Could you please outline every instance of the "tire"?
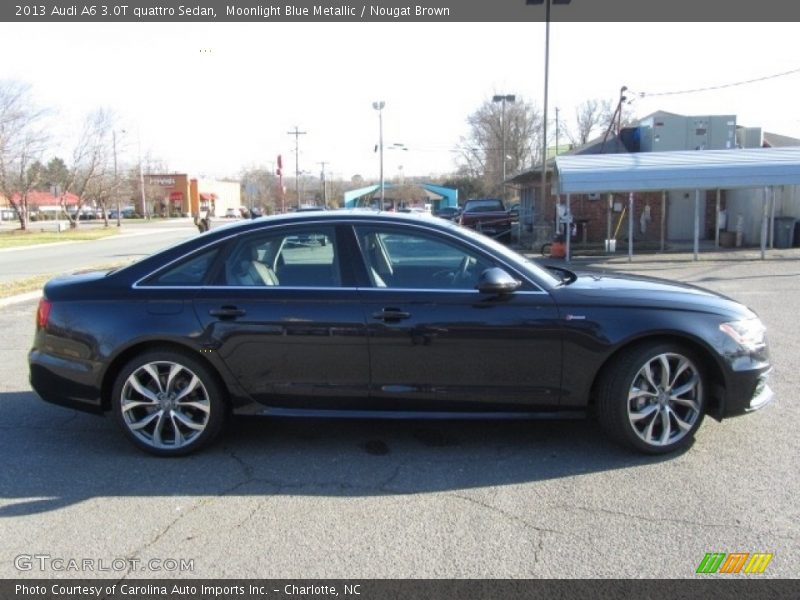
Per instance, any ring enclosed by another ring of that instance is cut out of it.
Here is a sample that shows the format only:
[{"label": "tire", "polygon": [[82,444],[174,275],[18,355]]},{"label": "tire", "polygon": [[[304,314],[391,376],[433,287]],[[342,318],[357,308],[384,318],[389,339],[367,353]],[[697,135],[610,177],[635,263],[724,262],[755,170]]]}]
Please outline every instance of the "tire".
[{"label": "tire", "polygon": [[540,248],[541,255],[545,257],[549,257],[551,253],[552,245],[552,243],[548,242],[543,244]]},{"label": "tire", "polygon": [[157,350],[144,353],[129,361],[117,375],[113,388],[112,407],[116,420],[130,441],[139,448],[151,454],[168,457],[186,455],[199,449],[213,440],[219,433],[225,420],[226,408],[223,390],[209,369],[190,354],[171,350]]},{"label": "tire", "polygon": [[651,343],[637,346],[623,352],[601,377],[598,387],[597,412],[600,423],[609,436],[619,443],[647,454],[664,454],[680,450],[689,446],[704,417],[706,402],[707,379],[699,357],[689,349],[673,343]]}]

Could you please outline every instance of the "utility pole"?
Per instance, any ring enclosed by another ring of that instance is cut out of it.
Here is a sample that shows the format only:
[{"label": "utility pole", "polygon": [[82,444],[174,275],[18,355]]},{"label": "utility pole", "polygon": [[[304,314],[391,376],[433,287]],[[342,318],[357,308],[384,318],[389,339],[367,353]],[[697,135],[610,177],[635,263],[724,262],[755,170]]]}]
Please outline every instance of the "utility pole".
[{"label": "utility pole", "polygon": [[142,215],[148,222],[150,219],[150,215],[148,209],[147,211],[146,198],[144,184],[143,163],[141,145],[141,134],[139,130],[137,134],[137,140],[139,163],[140,192],[142,208]]},{"label": "utility pole", "polygon": [[557,107],[555,107],[556,119],[555,128],[556,126],[555,144],[556,142],[555,149],[555,156],[558,156],[559,152],[559,113],[560,109]]},{"label": "utility pole", "polygon": [[327,161],[321,161],[316,164],[321,164],[321,179],[323,195],[323,208],[327,209],[327,186],[325,172],[325,165],[330,163]]},{"label": "utility pole", "polygon": [[295,148],[296,168],[295,173],[296,177],[295,184],[297,199],[297,205],[299,209],[300,203],[299,180],[300,169],[299,171],[299,135],[304,135],[308,132],[303,131],[299,131],[298,127],[294,126],[294,131],[287,132],[288,135],[295,135]]},{"label": "utility pole", "polygon": [[117,227],[121,227],[120,200],[117,187],[118,185],[118,172],[117,159],[116,136],[116,130],[112,130],[113,155],[114,165],[114,176],[113,187],[116,203],[116,223]]}]

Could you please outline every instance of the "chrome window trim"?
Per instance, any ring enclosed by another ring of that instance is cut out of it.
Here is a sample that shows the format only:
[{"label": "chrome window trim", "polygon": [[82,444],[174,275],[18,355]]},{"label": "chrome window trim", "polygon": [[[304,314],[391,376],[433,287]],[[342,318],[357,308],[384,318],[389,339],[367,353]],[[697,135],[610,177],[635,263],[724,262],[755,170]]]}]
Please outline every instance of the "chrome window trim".
[{"label": "chrome window trim", "polygon": [[[478,289],[466,289],[420,288],[389,288],[365,287],[293,286],[265,286],[139,286],[136,289],[175,290],[258,290],[267,292],[272,290],[299,291],[306,291],[310,290],[317,291],[382,292],[394,292],[435,293],[452,294],[456,293],[465,294],[482,294]],[[544,291],[523,290],[511,292],[515,295],[549,295]]]}]

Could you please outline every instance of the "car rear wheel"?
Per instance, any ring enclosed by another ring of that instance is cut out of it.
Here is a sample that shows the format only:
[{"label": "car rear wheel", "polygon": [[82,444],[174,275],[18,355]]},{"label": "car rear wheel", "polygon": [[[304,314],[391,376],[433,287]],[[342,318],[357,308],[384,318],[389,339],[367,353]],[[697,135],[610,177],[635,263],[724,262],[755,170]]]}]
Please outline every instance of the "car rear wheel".
[{"label": "car rear wheel", "polygon": [[116,419],[129,439],[138,447],[152,454],[163,456],[176,456],[188,454],[207,444],[219,433],[225,418],[225,405],[221,388],[206,366],[190,356],[179,352],[166,350],[143,353],[127,363],[120,372],[114,384],[112,404]]},{"label": "car rear wheel", "polygon": [[603,377],[598,388],[598,416],[602,426],[612,438],[623,444],[649,454],[662,454],[679,450],[691,444],[694,434],[702,422],[706,404],[705,392],[706,388],[702,363],[693,352],[676,344],[660,343],[635,347],[619,356]]}]

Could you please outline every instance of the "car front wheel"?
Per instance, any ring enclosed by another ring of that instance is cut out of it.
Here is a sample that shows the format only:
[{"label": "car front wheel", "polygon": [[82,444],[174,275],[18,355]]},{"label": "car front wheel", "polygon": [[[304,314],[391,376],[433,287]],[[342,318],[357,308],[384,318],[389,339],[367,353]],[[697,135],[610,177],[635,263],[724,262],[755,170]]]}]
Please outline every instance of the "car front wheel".
[{"label": "car front wheel", "polygon": [[225,418],[225,407],[221,389],[208,369],[200,361],[182,353],[164,350],[144,353],[127,363],[120,372],[114,384],[112,404],[116,419],[129,439],[138,447],[152,454],[163,456],[176,456],[188,454],[207,444],[219,433]]},{"label": "car front wheel", "polygon": [[603,376],[598,389],[597,406],[600,423],[614,440],[648,454],[662,454],[679,450],[691,444],[694,434],[702,422],[706,404],[706,387],[702,363],[693,352],[676,344],[660,343],[635,347],[619,356]]}]

